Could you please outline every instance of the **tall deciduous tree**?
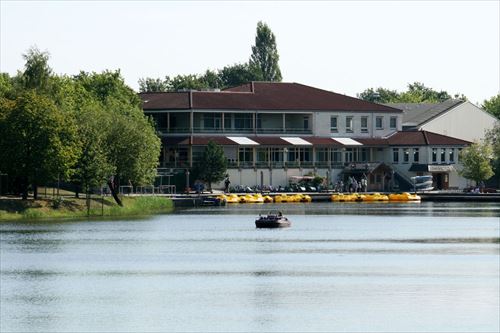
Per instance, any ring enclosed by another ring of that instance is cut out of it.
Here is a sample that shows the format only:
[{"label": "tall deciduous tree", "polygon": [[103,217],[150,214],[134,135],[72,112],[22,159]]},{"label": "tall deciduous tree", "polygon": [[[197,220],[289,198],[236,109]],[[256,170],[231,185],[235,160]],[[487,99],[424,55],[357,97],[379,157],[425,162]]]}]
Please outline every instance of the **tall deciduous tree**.
[{"label": "tall deciduous tree", "polygon": [[29,89],[35,89],[40,91],[44,91],[48,89],[49,83],[50,78],[52,74],[52,70],[48,64],[49,54],[48,52],[42,52],[36,47],[31,47],[23,57],[26,61],[24,71],[21,75],[21,80],[24,88]]},{"label": "tall deciduous tree", "polygon": [[222,147],[210,140],[203,154],[202,158],[195,167],[195,172],[198,176],[198,178],[208,183],[208,188],[211,192],[213,182],[218,182],[224,179],[226,173],[227,167],[227,161]]},{"label": "tall deciduous tree", "polygon": [[279,65],[279,55],[277,49],[276,39],[274,34],[269,27],[269,26],[261,21],[258,21],[255,40],[255,44],[252,48],[252,52],[249,63],[250,66],[258,71],[262,80],[269,81],[281,81],[282,77]]},{"label": "tall deciduous tree", "polygon": [[1,107],[0,126],[0,169],[14,177],[18,177],[21,182],[22,198],[27,200],[29,184],[33,187],[35,200],[37,196],[37,185],[45,181],[57,178],[68,179],[73,169],[72,168],[80,153],[80,145],[77,139],[77,127],[73,119],[64,115],[50,99],[33,91],[27,91],[12,101],[4,100]]},{"label": "tall deciduous tree", "polygon": [[492,97],[488,100],[484,101],[482,106],[484,110],[485,110],[497,118],[500,119],[500,94],[496,94],[498,95]]},{"label": "tall deciduous tree", "polygon": [[494,174],[490,163],[493,158],[492,146],[487,143],[481,143],[475,142],[468,147],[463,149],[460,154],[460,157],[463,169],[459,171],[459,174],[468,179],[475,181],[477,186],[482,181],[490,179]]}]

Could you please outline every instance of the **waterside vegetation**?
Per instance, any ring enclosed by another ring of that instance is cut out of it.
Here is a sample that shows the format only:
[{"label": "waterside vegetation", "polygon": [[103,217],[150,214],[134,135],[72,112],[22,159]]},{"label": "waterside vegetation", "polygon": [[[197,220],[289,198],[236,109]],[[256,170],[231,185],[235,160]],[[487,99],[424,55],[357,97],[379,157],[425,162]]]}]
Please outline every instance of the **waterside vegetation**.
[{"label": "waterside vegetation", "polygon": [[55,219],[64,218],[88,218],[122,216],[143,216],[152,214],[169,213],[173,211],[174,207],[172,200],[164,197],[146,196],[139,197],[122,197],[123,206],[119,206],[112,197],[95,197],[91,199],[89,207],[87,200],[83,198],[67,197],[61,197],[53,199],[28,200],[10,199],[4,199],[0,200],[0,221],[25,220]]}]

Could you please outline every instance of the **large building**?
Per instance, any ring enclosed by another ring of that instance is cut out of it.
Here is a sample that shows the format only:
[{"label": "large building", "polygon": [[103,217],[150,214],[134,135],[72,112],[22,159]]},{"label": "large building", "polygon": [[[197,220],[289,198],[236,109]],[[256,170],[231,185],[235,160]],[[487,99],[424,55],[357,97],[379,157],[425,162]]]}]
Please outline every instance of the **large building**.
[{"label": "large building", "polygon": [[469,141],[479,141],[484,139],[486,131],[492,129],[498,120],[497,118],[468,101],[450,99],[440,103],[390,103],[385,105],[403,110],[403,130],[424,130],[454,137]]},{"label": "large building", "polygon": [[229,164],[229,174],[232,184],[249,185],[287,185],[290,177],[314,174],[326,177],[330,184],[349,177],[368,177],[368,190],[387,190],[411,186],[410,176],[434,174],[435,187],[443,189],[465,187],[467,182],[456,173],[460,167],[458,161],[459,150],[468,145],[468,141],[426,131],[413,131],[403,132],[403,110],[389,106],[372,103],[355,98],[295,83],[252,82],[241,86],[220,91],[188,91],[141,94],[144,112],[154,118],[163,143],[160,166],[174,171],[190,169],[199,159],[210,140],[222,145]]}]

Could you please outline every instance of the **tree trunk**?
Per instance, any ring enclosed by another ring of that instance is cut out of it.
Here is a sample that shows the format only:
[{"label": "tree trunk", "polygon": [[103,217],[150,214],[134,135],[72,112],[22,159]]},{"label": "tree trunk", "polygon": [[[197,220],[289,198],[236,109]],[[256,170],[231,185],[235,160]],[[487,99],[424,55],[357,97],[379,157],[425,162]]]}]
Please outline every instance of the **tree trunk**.
[{"label": "tree trunk", "polygon": [[22,177],[21,184],[22,196],[22,200],[27,200],[28,198],[28,182],[27,177]]},{"label": "tree trunk", "polygon": [[115,201],[119,206],[123,207],[123,204],[119,197],[118,197],[115,186],[112,180],[108,180],[107,184]]}]

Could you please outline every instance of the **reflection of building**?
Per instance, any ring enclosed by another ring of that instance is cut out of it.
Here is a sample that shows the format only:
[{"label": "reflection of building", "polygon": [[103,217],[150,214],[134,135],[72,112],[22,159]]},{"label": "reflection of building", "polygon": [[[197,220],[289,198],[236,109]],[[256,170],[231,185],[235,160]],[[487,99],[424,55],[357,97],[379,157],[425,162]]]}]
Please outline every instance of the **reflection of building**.
[{"label": "reflection of building", "polygon": [[[229,174],[233,185],[287,185],[289,177],[313,173],[327,177],[333,183],[350,175],[360,178],[364,173],[368,178],[369,190],[387,190],[397,184],[402,188],[409,185],[409,177],[422,174],[440,174],[440,188],[465,186],[465,182],[457,174],[458,151],[469,142],[425,131],[402,132],[403,114],[402,110],[294,83],[275,83],[253,82],[248,84],[222,91],[186,91],[167,93],[142,93],[144,112],[153,117],[162,136],[163,148],[160,163],[162,167],[175,169],[192,167],[202,155],[206,145],[210,140],[222,145],[229,164]],[[429,170],[440,164],[439,172]]]}]

